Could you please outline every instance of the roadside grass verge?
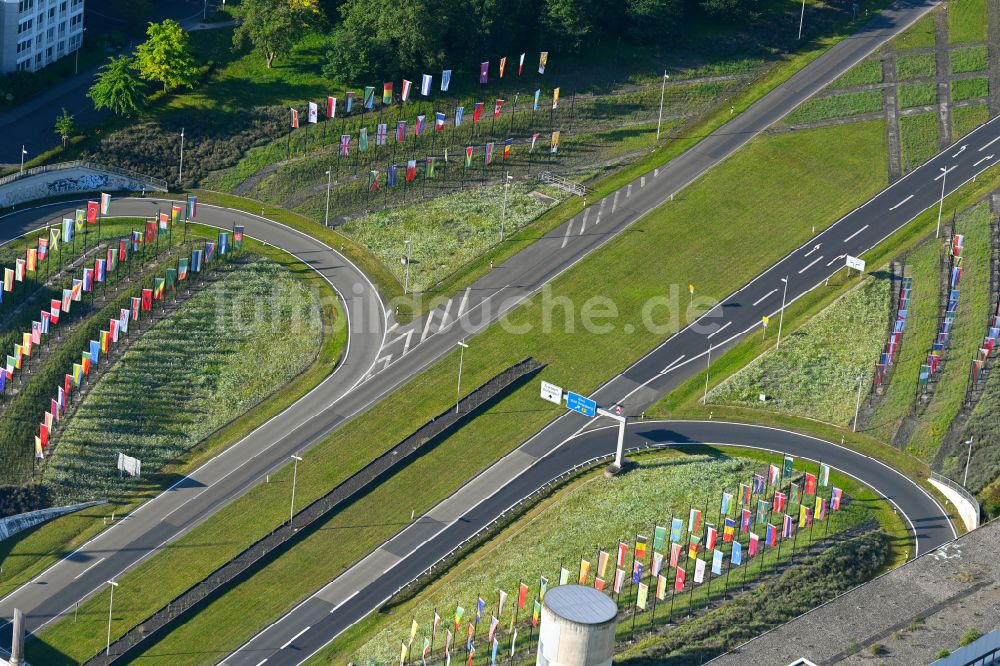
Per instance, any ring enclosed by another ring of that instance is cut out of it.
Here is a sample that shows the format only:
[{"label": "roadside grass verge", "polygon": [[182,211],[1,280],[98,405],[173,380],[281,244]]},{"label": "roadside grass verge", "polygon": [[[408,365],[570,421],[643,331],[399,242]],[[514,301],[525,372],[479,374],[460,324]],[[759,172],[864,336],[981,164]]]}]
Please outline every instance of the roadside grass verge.
[{"label": "roadside grass verge", "polygon": [[910,171],[935,155],[938,151],[938,136],[937,115],[934,111],[907,116],[903,116],[899,118],[904,171]]},{"label": "roadside grass verge", "polygon": [[[796,330],[786,329],[781,348],[769,350],[711,391],[708,397],[710,405],[735,405],[749,408],[778,411],[818,420],[840,426],[849,426],[854,413],[854,405],[859,376],[867,380],[884,343],[886,322],[890,303],[888,274],[876,274],[839,298]],[[766,395],[765,403],[758,398]]]},{"label": "roadside grass verge", "polygon": [[[643,323],[642,304],[652,297],[679,293],[681,284],[694,283],[706,299],[720,299],[810,237],[813,225],[821,229],[884,187],[886,179],[884,125],[880,121],[759,137],[691,186],[674,202],[658,208],[553,282],[550,288],[509,313],[507,319],[522,336],[495,326],[469,340],[462,383],[474,387],[527,354],[548,365],[547,378],[587,393],[701,312],[680,312],[648,329]],[[155,646],[158,653],[174,652],[173,664],[206,659],[204,654],[182,658],[180,647],[210,628],[219,654],[235,648],[254,632],[396,532],[414,511],[419,515],[547,423],[559,410],[539,403],[534,385],[520,388],[423,456],[332,517],[327,524],[265,567],[251,579],[229,590]],[[121,578],[119,613],[112,632],[115,637],[285,520],[291,470],[286,467],[265,484],[259,484]],[[313,447],[299,467],[297,497],[304,504],[317,498],[450,404],[458,358],[454,352]],[[100,626],[107,626],[103,591],[81,605],[79,622],[64,620],[50,625],[30,646],[45,659],[47,645],[72,659],[86,658],[102,647]],[[576,304],[596,294],[611,297],[619,316],[611,326],[586,331],[577,324],[577,309],[555,308],[545,324],[538,307],[545,298],[565,296]],[[719,257],[726,270],[702,260],[705,256]],[[766,167],[779,159],[785,166],[780,172]],[[324,561],[322,569],[307,564]]]},{"label": "roadside grass verge", "polygon": [[935,39],[934,18],[932,14],[927,14],[916,22],[907,30],[893,40],[894,49],[901,50],[920,48],[931,48],[935,46]]},{"label": "roadside grass verge", "polygon": [[984,103],[973,105],[953,108],[951,113],[952,119],[952,133],[955,140],[959,139],[989,120],[990,115],[988,105]]},{"label": "roadside grass verge", "polygon": [[897,57],[897,80],[902,81],[918,78],[927,78],[936,76],[936,60],[934,54],[926,53],[920,53],[918,54],[902,54]]},{"label": "roadside grass verge", "polygon": [[881,83],[883,80],[882,63],[877,59],[873,58],[868,58],[849,70],[833,82],[828,88],[832,89]]},{"label": "roadside grass verge", "polygon": [[898,102],[899,108],[903,109],[918,106],[922,106],[934,104],[937,98],[937,88],[935,83],[915,83],[913,84],[903,84],[899,86],[898,93]]},{"label": "roadside grass verge", "polygon": [[949,33],[949,40],[953,43],[977,41],[985,40],[987,36],[987,19],[986,0],[955,0],[948,3]]},{"label": "roadside grass verge", "polygon": [[845,93],[810,99],[804,103],[786,117],[785,122],[791,124],[814,122],[828,119],[841,118],[881,111],[883,107],[883,93],[878,90],[867,90],[856,93]]},{"label": "roadside grass verge", "polygon": [[[397,652],[399,639],[408,637],[411,618],[418,619],[420,637],[428,634],[435,609],[446,620],[453,618],[455,605],[474,609],[479,595],[487,602],[487,613],[496,607],[497,590],[505,590],[513,601],[522,580],[531,587],[527,612],[520,612],[518,627],[522,645],[527,645],[527,621],[540,574],[556,584],[561,566],[570,571],[569,583],[578,582],[581,558],[591,562],[591,582],[597,574],[597,548],[613,555],[618,541],[632,542],[637,533],[648,536],[651,550],[653,525],[669,526],[671,516],[686,519],[689,508],[707,505],[706,522],[718,526],[720,493],[731,492],[767,462],[779,463],[779,458],[758,452],[753,458],[743,458],[744,450],[699,448],[697,452],[667,450],[634,458],[637,467],[621,478],[605,479],[600,471],[590,473],[547,498],[452,567],[409,600],[389,607],[341,636],[310,660],[314,664],[350,661],[359,664],[388,663]],[[888,521],[885,529],[905,542],[907,533],[898,516],[875,500],[873,493],[833,471],[830,484],[843,488],[853,499],[829,526],[830,534],[876,519]],[[509,644],[509,621],[514,606],[508,604],[501,619],[501,645]],[[613,581],[614,561],[612,557],[604,577]],[[903,556],[902,548],[890,547],[893,555]],[[687,599],[677,598],[682,614]],[[754,560],[751,576],[756,576],[758,560]],[[715,577],[713,590],[722,591]],[[650,554],[643,565],[648,573]],[[728,546],[721,546],[728,561]],[[623,607],[630,595],[622,594]]]},{"label": "roadside grass verge", "polygon": [[[910,452],[926,460],[933,459],[950,424],[963,404],[970,376],[970,366],[980,347],[985,331],[984,326],[992,306],[990,302],[990,283],[992,243],[991,212],[988,202],[982,202],[960,214],[956,223],[957,233],[964,235],[963,274],[959,284],[960,296],[945,366],[940,373],[932,398],[919,418],[919,423],[911,438],[909,445]],[[931,339],[924,343],[925,353],[930,347]]]},{"label": "roadside grass verge", "polygon": [[950,53],[950,68],[952,74],[983,71],[988,68],[987,46],[973,46],[952,50]]},{"label": "roadside grass verge", "polygon": [[953,102],[957,102],[972,99],[978,99],[987,97],[989,93],[989,85],[987,77],[978,77],[976,78],[962,79],[956,80],[951,82],[951,98]]},{"label": "roadside grass verge", "polygon": [[[263,256],[280,266],[319,298],[324,324],[322,345],[314,362],[278,391],[269,396],[252,410],[216,431],[187,452],[183,459],[166,465],[149,484],[111,503],[51,521],[0,543],[0,553],[4,571],[0,584],[0,595],[10,592],[103,530],[113,513],[121,515],[136,508],[212,456],[237,441],[280,412],[311,390],[333,371],[346,344],[346,327],[337,323],[344,321],[342,305],[325,279],[309,267],[285,252],[246,238],[243,247],[249,252]],[[190,223],[188,231],[189,237],[217,238],[218,230]]]}]

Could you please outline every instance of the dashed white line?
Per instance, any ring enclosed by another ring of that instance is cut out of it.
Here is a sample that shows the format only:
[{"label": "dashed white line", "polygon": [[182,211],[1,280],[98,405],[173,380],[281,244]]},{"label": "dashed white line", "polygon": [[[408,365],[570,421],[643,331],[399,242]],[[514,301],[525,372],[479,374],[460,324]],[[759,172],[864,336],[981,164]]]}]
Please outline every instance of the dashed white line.
[{"label": "dashed white line", "polygon": [[851,240],[859,234],[866,230],[870,226],[866,224],[862,227],[846,238],[844,240],[845,243]]},{"label": "dashed white line", "polygon": [[568,240],[572,230],[572,226],[575,218],[572,218],[568,223],[566,232],[564,236],[563,241],[561,245],[561,249],[566,247]]},{"label": "dashed white line", "polygon": [[645,176],[641,176],[640,181],[640,188],[642,188],[645,186],[646,178]]},{"label": "dashed white line", "polygon": [[426,338],[428,334],[431,324],[437,311],[436,309],[431,311],[428,315],[421,337],[419,342],[423,342]]},{"label": "dashed white line", "polygon": [[631,195],[632,183],[630,183],[632,182],[628,183],[626,191],[626,197],[628,197]]},{"label": "dashed white line", "polygon": [[804,257],[808,257],[812,255],[814,253],[820,248],[820,244],[817,244],[807,252],[804,256]]},{"label": "dashed white line", "polygon": [[586,228],[587,221],[589,216],[590,209],[588,208],[584,210],[584,211],[581,229],[578,235],[583,235]]},{"label": "dashed white line", "polygon": [[611,212],[614,213],[616,209],[618,199],[620,192],[620,190],[619,190],[615,192],[613,199]]},{"label": "dashed white line", "polygon": [[257,663],[256,666],[261,666],[268,661],[268,658],[264,658],[264,659]]},{"label": "dashed white line", "polygon": [[719,333],[724,330],[731,325],[732,321],[728,322],[727,322],[719,328],[717,329],[712,333],[707,336],[707,339],[710,339],[715,335]]},{"label": "dashed white line", "polygon": [[818,257],[803,268],[797,272],[797,273],[801,274],[810,268],[818,262],[823,258],[823,255],[821,255]]},{"label": "dashed white line", "polygon": [[756,306],[769,297],[773,294],[777,292],[777,289],[772,289],[772,290],[760,298],[752,304],[752,306]]},{"label": "dashed white line", "polygon": [[840,254],[825,265],[828,267],[832,265],[836,262],[840,260],[845,258],[847,256],[844,254]]},{"label": "dashed white line", "polygon": [[1000,136],[998,136],[982,146],[978,149],[978,153],[984,150],[994,143],[1000,140]]},{"label": "dashed white line", "polygon": [[410,329],[407,333],[405,337],[405,341],[403,351],[402,353],[405,355],[409,349],[414,331],[414,329]]},{"label": "dashed white line", "polygon": [[286,648],[293,642],[312,628],[308,626],[301,631],[279,648],[280,651]]},{"label": "dashed white line", "polygon": [[914,197],[914,194],[911,194],[898,203],[888,209],[891,211],[894,210],[898,208],[907,202]]},{"label": "dashed white line", "polygon": [[102,557],[84,570],[74,577],[75,581],[88,572],[93,568],[105,560],[106,558]]},{"label": "dashed white line", "polygon": [[469,295],[471,291],[471,287],[466,289],[464,294],[456,316],[460,318],[465,311],[467,304]]},{"label": "dashed white line", "polygon": [[452,305],[455,299],[450,299],[447,303],[439,326],[439,330],[444,327],[448,319],[449,312]]}]

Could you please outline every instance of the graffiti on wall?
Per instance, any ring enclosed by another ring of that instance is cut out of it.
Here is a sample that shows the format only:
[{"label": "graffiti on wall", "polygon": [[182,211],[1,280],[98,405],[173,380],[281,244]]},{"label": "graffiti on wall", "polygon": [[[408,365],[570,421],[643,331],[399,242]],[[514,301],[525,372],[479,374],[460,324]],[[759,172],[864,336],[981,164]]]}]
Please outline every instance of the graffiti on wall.
[{"label": "graffiti on wall", "polygon": [[24,202],[75,193],[84,193],[104,191],[114,192],[125,191],[138,191],[145,188],[142,183],[121,175],[95,172],[90,170],[75,168],[64,171],[41,174],[13,182],[0,188],[0,206],[4,207],[16,205]]}]

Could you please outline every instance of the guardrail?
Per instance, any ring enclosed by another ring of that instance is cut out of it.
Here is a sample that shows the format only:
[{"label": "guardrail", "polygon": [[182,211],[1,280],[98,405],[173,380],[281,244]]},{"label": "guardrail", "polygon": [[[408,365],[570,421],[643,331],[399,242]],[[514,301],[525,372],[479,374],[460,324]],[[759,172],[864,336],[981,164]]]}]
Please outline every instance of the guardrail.
[{"label": "guardrail", "polygon": [[588,193],[589,188],[548,171],[539,172],[538,180],[541,182],[550,184],[571,194],[582,197]]},{"label": "guardrail", "polygon": [[982,514],[982,510],[979,501],[963,486],[949,478],[936,472],[931,471],[930,478],[942,484],[947,486],[959,494],[974,507],[976,519],[974,527],[979,528]]},{"label": "guardrail", "polygon": [[5,185],[30,176],[73,168],[86,168],[110,173],[130,178],[150,185],[150,189],[166,192],[169,186],[165,180],[153,177],[126,169],[107,166],[83,160],[76,160],[29,168],[0,178],[0,186]]}]

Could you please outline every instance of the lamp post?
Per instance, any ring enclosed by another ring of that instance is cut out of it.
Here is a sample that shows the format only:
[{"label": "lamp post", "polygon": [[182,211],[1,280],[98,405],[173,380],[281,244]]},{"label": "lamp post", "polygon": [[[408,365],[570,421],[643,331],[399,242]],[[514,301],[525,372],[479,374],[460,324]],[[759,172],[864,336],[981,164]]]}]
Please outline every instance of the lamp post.
[{"label": "lamp post", "polygon": [[79,71],[79,53],[82,49],[83,39],[83,33],[87,31],[85,27],[81,32],[80,38],[80,42],[75,52],[75,63],[74,76],[78,75]]},{"label": "lamp post", "polygon": [[967,458],[967,462],[964,475],[963,482],[963,486],[967,486],[967,481],[972,452],[973,438],[971,438],[965,442],[969,445]]},{"label": "lamp post", "polygon": [[798,34],[798,40],[801,40],[803,28],[804,18],[805,4],[805,0],[802,0],[800,19]]},{"label": "lamp post", "polygon": [[108,656],[110,652],[111,633],[113,605],[113,596],[114,590],[119,584],[111,580],[107,581],[110,586],[109,614],[107,636],[106,656]]},{"label": "lamp post", "polygon": [[935,238],[939,237],[942,216],[943,208],[943,201],[945,194],[945,189],[946,177],[949,169],[945,167],[941,167],[940,170],[941,171],[942,185],[937,223]]},{"label": "lamp post", "polygon": [[404,294],[408,293],[408,288],[411,253],[411,246],[412,242],[409,238],[403,241],[406,248],[405,265]]},{"label": "lamp post", "polygon": [[28,153],[24,144],[22,144],[21,158],[20,165],[20,172],[22,172],[23,174],[24,168],[24,156]]},{"label": "lamp post", "polygon": [[469,347],[464,341],[460,341],[456,344],[460,347],[460,361],[458,371],[457,391],[456,400],[455,413],[459,414],[459,405],[461,394],[461,381],[464,356],[464,349]]},{"label": "lamp post", "polygon": [[331,194],[332,184],[332,169],[329,169],[325,172],[328,177],[328,184],[326,198],[325,226],[328,227],[329,225],[329,210]]},{"label": "lamp post", "polygon": [[788,276],[780,279],[784,283],[782,301],[779,318],[779,325],[776,344],[776,350],[781,348],[780,347],[783,319],[783,314],[785,307],[788,282]]},{"label": "lamp post", "polygon": [[853,422],[852,432],[857,432],[857,425],[859,414],[861,397],[862,385],[862,381],[864,376],[859,374],[857,377],[858,387],[856,402],[856,410]]},{"label": "lamp post", "polygon": [[507,206],[508,192],[510,184],[513,179],[511,175],[507,174],[504,185],[504,195],[502,212],[500,230],[500,241],[504,241],[504,232],[506,212]]},{"label": "lamp post", "polygon": [[180,156],[178,176],[178,184],[182,183],[183,163],[184,150],[185,134],[185,130],[183,127],[180,136],[181,140],[180,147]]},{"label": "lamp post", "polygon": [[669,77],[669,76],[665,70],[663,76],[661,83],[661,95],[657,127],[657,134],[656,138],[657,142],[660,140],[663,109],[665,90],[665,84]]},{"label": "lamp post", "polygon": [[296,485],[297,481],[297,468],[298,462],[302,460],[302,457],[294,454],[290,456],[293,461],[293,481],[291,497],[290,516],[289,523],[291,528],[294,515]]}]

